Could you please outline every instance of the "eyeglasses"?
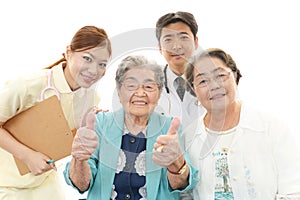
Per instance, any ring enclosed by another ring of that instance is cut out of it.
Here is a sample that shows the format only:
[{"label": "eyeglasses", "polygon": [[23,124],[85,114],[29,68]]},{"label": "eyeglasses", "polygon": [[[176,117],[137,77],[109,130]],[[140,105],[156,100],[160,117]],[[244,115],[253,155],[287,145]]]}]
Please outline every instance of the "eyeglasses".
[{"label": "eyeglasses", "polygon": [[125,81],[121,84],[129,91],[134,91],[141,87],[146,91],[148,92],[152,92],[156,90],[157,90],[159,85],[155,82],[148,82],[141,84],[137,83],[139,82],[131,81]]},{"label": "eyeglasses", "polygon": [[212,81],[212,80],[218,83],[224,83],[229,78],[230,74],[233,71],[228,71],[230,72],[225,72],[219,73],[212,78],[210,78],[202,76],[197,76],[193,82],[193,84],[197,87],[204,88],[202,87],[207,87]]}]

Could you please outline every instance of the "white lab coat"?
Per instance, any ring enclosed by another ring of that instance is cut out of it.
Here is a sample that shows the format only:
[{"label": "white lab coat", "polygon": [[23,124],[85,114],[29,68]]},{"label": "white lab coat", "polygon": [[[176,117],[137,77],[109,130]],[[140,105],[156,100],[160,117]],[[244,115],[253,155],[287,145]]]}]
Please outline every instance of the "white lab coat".
[{"label": "white lab coat", "polygon": [[156,112],[161,113],[167,116],[178,116],[181,120],[183,129],[190,124],[190,122],[197,118],[198,118],[199,114],[202,114],[204,109],[201,105],[197,105],[197,99],[188,92],[186,90],[183,101],[181,101],[177,93],[176,94],[176,89],[174,86],[174,81],[177,76],[174,72],[171,71],[169,67],[167,67],[166,73],[167,81],[167,85],[169,89],[169,95],[167,92],[165,86],[164,87],[160,98],[157,106],[155,110]]}]

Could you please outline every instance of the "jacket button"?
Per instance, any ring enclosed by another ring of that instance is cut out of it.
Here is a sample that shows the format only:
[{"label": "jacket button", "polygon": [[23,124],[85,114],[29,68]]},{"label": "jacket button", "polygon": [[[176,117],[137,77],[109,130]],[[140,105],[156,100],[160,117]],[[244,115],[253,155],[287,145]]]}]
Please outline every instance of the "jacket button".
[{"label": "jacket button", "polygon": [[126,194],[125,196],[125,200],[130,200],[130,194]]},{"label": "jacket button", "polygon": [[130,143],[135,143],[136,141],[137,140],[133,137],[130,138]]},{"label": "jacket button", "polygon": [[126,164],[124,168],[126,172],[127,170],[127,172],[131,169],[131,165],[127,163]]}]

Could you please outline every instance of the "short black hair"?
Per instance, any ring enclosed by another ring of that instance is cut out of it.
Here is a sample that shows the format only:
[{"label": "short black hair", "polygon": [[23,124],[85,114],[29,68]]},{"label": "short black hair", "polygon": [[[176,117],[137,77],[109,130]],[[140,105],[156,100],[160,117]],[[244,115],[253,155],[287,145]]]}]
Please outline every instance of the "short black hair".
[{"label": "short black hair", "polygon": [[195,39],[198,31],[198,26],[193,14],[192,14],[188,12],[179,11],[175,13],[168,13],[159,18],[156,24],[156,36],[158,41],[160,40],[162,29],[172,23],[181,22],[182,22],[188,25],[191,30],[191,31],[193,34],[193,35]]}]

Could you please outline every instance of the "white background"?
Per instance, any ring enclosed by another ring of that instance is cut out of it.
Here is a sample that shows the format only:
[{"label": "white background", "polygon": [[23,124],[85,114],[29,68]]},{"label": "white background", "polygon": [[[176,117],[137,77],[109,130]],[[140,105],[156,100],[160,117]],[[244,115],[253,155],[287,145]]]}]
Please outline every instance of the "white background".
[{"label": "white background", "polygon": [[[299,94],[300,79],[298,75],[299,69],[299,58],[300,34],[299,23],[300,15],[298,2],[290,0],[257,0],[251,1],[229,0],[135,0],[120,1],[112,0],[87,0],[83,1],[69,0],[36,1],[32,0],[8,0],[0,2],[0,27],[1,33],[0,38],[1,64],[0,83],[14,75],[43,68],[58,60],[76,31],[84,25],[95,25],[104,28],[111,38],[128,31],[145,28],[155,28],[156,19],[167,12],[188,11],[194,14],[199,26],[199,45],[204,48],[219,47],[231,54],[240,69],[243,76],[240,83],[239,90],[241,98],[257,107],[272,112],[288,122],[298,141],[300,140],[298,128],[300,108],[300,99]],[[112,62],[105,78],[99,82],[99,92],[104,97],[100,107],[110,108],[111,100],[110,94],[113,89],[113,82],[116,62]],[[163,59],[155,50],[148,54],[161,64],[165,64]],[[70,194],[69,199],[75,199]]]}]

